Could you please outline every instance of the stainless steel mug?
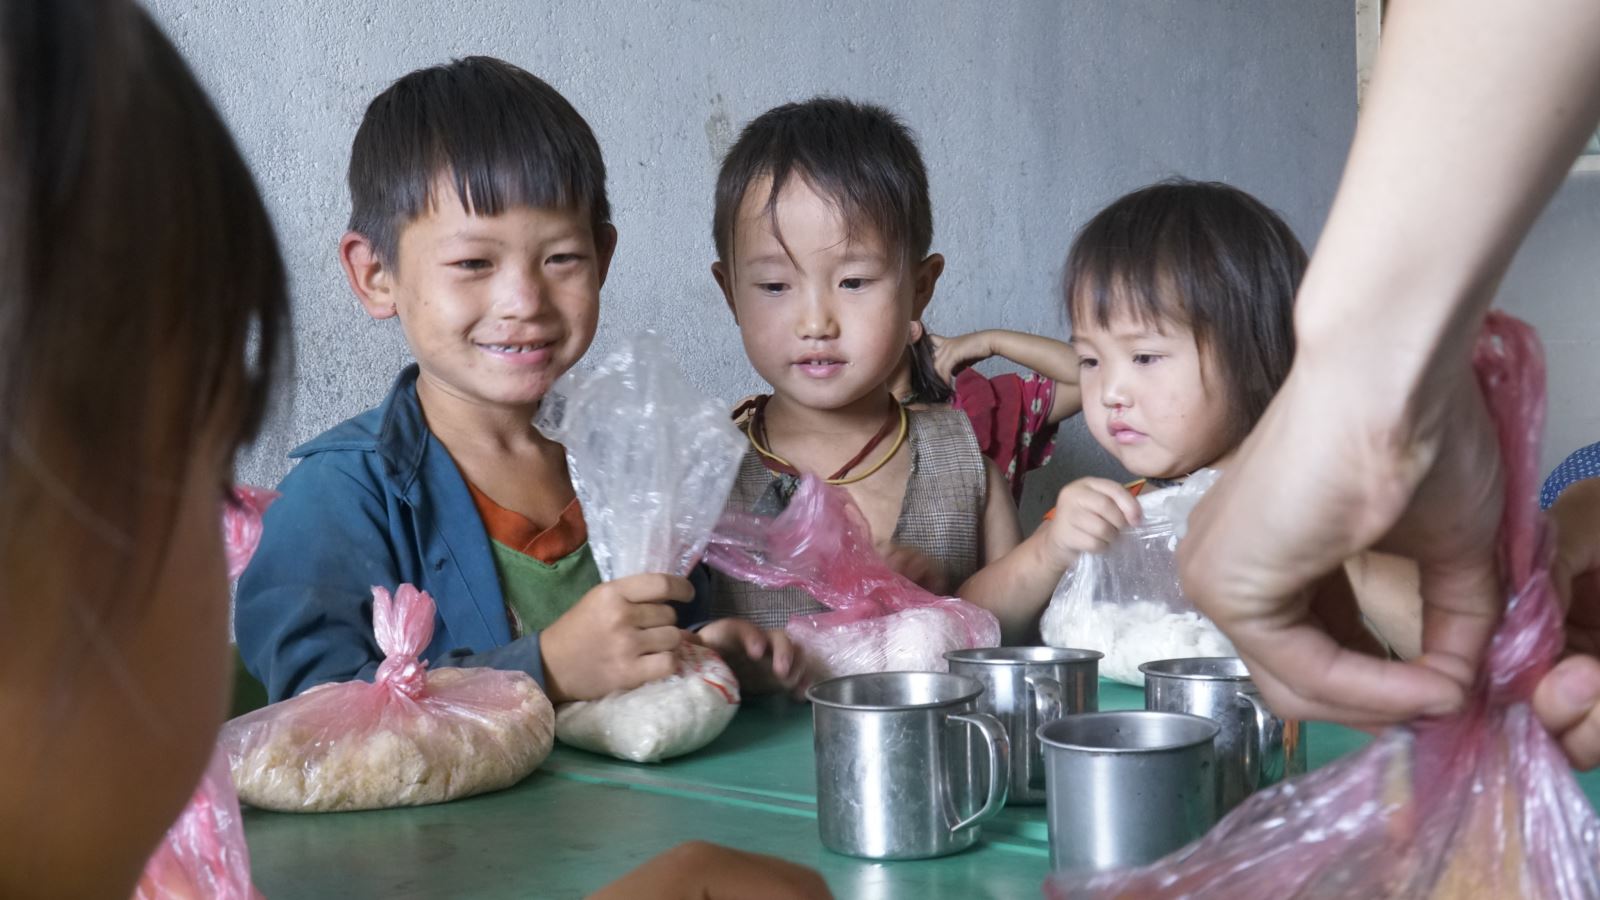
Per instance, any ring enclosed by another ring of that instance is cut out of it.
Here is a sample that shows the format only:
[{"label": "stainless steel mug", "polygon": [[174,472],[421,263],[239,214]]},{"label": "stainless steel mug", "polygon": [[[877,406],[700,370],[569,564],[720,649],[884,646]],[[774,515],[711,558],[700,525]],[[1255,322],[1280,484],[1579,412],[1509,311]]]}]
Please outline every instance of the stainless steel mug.
[{"label": "stainless steel mug", "polygon": [[1218,819],[1214,741],[1220,727],[1209,719],[1177,713],[1128,710],[1066,716],[1039,728],[1047,772],[1047,817],[1052,868],[1057,871],[1097,871],[1150,863],[1200,837]]},{"label": "stainless steel mug", "polygon": [[978,701],[978,710],[994,715],[1007,730],[1011,747],[1011,778],[1008,802],[1014,805],[1044,803],[1046,794],[1042,750],[1037,734],[1039,726],[1066,715],[1098,711],[1098,662],[1104,655],[1098,651],[1041,647],[1007,647],[952,651],[945,654],[951,673],[974,678],[985,687]]},{"label": "stainless steel mug", "polygon": [[1305,772],[1307,767],[1303,722],[1276,717],[1263,703],[1242,660],[1230,657],[1205,657],[1146,662],[1139,669],[1145,676],[1146,709],[1188,713],[1213,720],[1221,726],[1217,742],[1219,809],[1225,814],[1256,789]]},{"label": "stainless steel mug", "polygon": [[977,681],[957,675],[926,672],[889,672],[845,676],[814,685],[806,692],[813,706],[819,828],[823,846],[841,854],[876,859],[910,859],[935,857],[963,850],[977,840],[979,824],[997,814],[1005,804],[1009,779],[1009,741],[1003,726],[993,716],[977,711],[976,701],[983,689]]}]

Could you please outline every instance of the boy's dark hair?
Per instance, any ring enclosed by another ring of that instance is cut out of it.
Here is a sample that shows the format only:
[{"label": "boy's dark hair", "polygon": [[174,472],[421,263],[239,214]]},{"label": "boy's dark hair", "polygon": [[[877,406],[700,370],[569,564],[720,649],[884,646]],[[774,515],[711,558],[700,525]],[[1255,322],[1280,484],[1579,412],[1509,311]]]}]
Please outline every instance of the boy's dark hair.
[{"label": "boy's dark hair", "polygon": [[349,229],[366,236],[385,265],[396,266],[399,235],[405,226],[433,206],[438,178],[452,177],[457,195],[468,213],[493,216],[515,205],[588,211],[595,232],[610,221],[603,157],[590,127],[569,102],[550,85],[518,67],[495,58],[476,56],[410,72],[371,101],[353,142],[348,177],[352,206]]},{"label": "boy's dark hair", "polygon": [[1083,321],[1086,315],[1105,328],[1114,314],[1125,313],[1148,325],[1175,320],[1191,328],[1201,349],[1210,353],[1221,373],[1235,414],[1234,438],[1242,441],[1286,378],[1294,354],[1293,301],[1307,265],[1307,253],[1285,221],[1248,193],[1226,184],[1175,179],[1140,189],[1119,199],[1091,219],[1077,235],[1067,259],[1064,276],[1064,296],[1070,321]]},{"label": "boy's dark hair", "polygon": [[834,97],[819,97],[774,108],[748,123],[721,163],[716,187],[713,232],[719,260],[732,262],[737,214],[750,186],[762,177],[771,177],[765,212],[775,220],[777,198],[789,178],[798,174],[819,194],[836,204],[853,238],[864,225],[872,227],[889,252],[902,254],[909,263],[926,257],[932,240],[932,218],[926,169],[911,131],[894,115],[882,107]]}]

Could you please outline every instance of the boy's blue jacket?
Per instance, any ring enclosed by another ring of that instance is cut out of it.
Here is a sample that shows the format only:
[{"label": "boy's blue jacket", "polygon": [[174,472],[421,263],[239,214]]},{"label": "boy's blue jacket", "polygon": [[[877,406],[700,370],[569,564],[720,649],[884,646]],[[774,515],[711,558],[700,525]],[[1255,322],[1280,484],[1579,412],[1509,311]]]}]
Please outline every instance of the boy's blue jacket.
[{"label": "boy's blue jacket", "polygon": [[[476,665],[525,671],[545,684],[537,633],[513,641],[489,538],[463,478],[448,452],[427,428],[415,389],[418,370],[415,364],[402,372],[382,404],[333,428],[291,452],[300,461],[278,487],[283,495],[266,510],[260,547],[238,583],[235,601],[235,634],[241,658],[275,703],[324,682],[372,678],[382,659],[371,624],[371,587],[411,583],[431,594],[437,606],[434,636],[423,656],[433,665]],[[679,611],[680,624],[703,620],[708,581],[695,570],[696,601]]]}]

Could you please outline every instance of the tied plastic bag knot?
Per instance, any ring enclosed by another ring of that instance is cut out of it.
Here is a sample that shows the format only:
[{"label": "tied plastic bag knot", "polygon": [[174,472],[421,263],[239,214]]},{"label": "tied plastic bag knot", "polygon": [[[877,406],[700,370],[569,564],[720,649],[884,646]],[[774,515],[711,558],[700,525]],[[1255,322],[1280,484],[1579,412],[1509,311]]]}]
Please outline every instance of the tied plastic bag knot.
[{"label": "tied plastic bag knot", "polygon": [[413,699],[419,697],[425,689],[427,664],[412,656],[389,656],[381,663],[375,675],[375,682],[386,686],[398,693]]},{"label": "tied plastic bag knot", "polygon": [[1362,750],[1310,773],[1252,795],[1198,842],[1147,867],[1099,874],[1057,873],[1045,890],[1053,900],[1111,900],[1119,898],[1191,898],[1195,900],[1366,900],[1376,898],[1436,900],[1592,900],[1600,896],[1600,820],[1577,784],[1565,756],[1525,702],[1563,646],[1562,612],[1549,572],[1553,554],[1552,531],[1536,504],[1538,445],[1543,423],[1544,367],[1532,329],[1504,315],[1490,314],[1473,362],[1499,437],[1505,471],[1506,500],[1499,531],[1502,586],[1509,603],[1484,660],[1483,671],[1467,708],[1455,716],[1388,730]]},{"label": "tied plastic bag knot", "polygon": [[724,517],[706,552],[706,562],[730,576],[772,589],[800,587],[832,611],[792,617],[785,630],[804,652],[820,678],[879,671],[948,671],[945,651],[999,646],[999,621],[988,611],[955,598],[937,597],[891,569],[874,549],[867,522],[846,491],[806,475],[783,513],[772,519],[733,511]]},{"label": "tied plastic bag knot", "polygon": [[393,598],[388,590],[380,586],[372,586],[374,631],[377,642],[386,655],[375,676],[374,681],[414,700],[424,691],[427,664],[418,657],[432,639],[436,606],[430,595],[409,584],[401,584]]}]

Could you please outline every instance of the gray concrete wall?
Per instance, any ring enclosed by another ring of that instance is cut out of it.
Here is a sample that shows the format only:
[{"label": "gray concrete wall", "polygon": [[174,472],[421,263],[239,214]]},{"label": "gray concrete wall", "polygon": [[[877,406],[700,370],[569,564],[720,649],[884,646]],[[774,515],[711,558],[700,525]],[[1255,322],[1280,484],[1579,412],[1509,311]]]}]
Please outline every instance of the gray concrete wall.
[{"label": "gray concrete wall", "polygon": [[[813,2],[616,0],[423,2],[360,0],[146,0],[208,86],[252,163],[275,217],[294,280],[298,376],[270,430],[240,463],[243,479],[271,484],[286,471],[289,447],[377,401],[408,356],[397,324],[368,321],[342,282],[334,251],[348,211],[343,176],[350,140],[367,101],[393,79],[416,67],[476,52],[504,57],[550,80],[591,121],[605,151],[621,244],[604,297],[599,348],[631,329],[655,328],[683,352],[685,369],[710,390],[730,399],[759,388],[709,273],[711,189],[718,157],[741,124],[774,104],[828,91],[881,102],[898,111],[918,131],[931,173],[938,248],[950,261],[928,321],[945,332],[993,326],[1062,334],[1056,283],[1069,236],[1098,207],[1129,189],[1172,174],[1233,181],[1277,207],[1311,245],[1332,195],[1355,115],[1353,4],[1344,0],[964,0],[817,0]],[[1565,260],[1597,222],[1593,194],[1571,196],[1545,223],[1514,283],[1526,308],[1545,313],[1557,297],[1570,318],[1583,318],[1577,283],[1596,281],[1592,242],[1582,260]],[[1080,428],[1068,426],[1058,464],[1036,482],[1029,506],[1071,476],[1115,471]],[[1597,315],[1583,333],[1589,350],[1600,332]]]},{"label": "gray concrete wall", "polygon": [[1600,440],[1600,172],[1574,172],[1568,178],[1529,236],[1501,287],[1499,305],[1535,324],[1545,343],[1549,373],[1549,411],[1543,457],[1546,472],[1574,449]]}]

